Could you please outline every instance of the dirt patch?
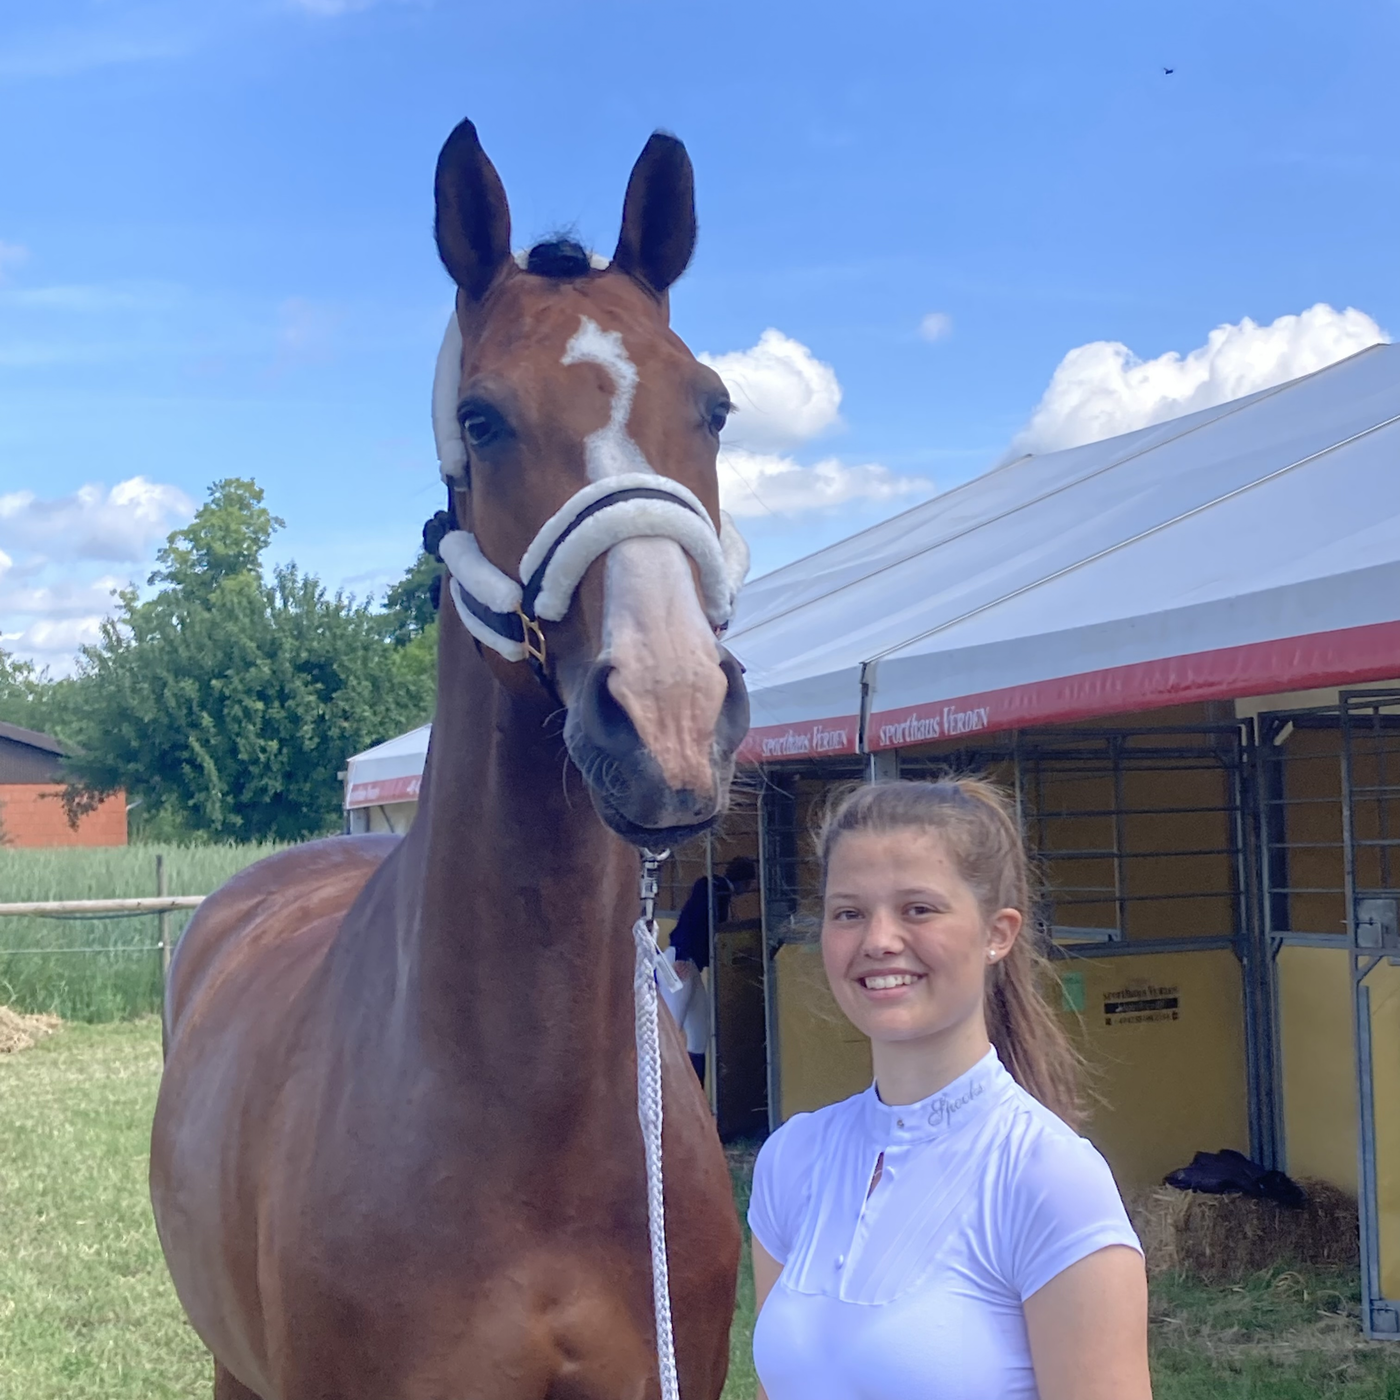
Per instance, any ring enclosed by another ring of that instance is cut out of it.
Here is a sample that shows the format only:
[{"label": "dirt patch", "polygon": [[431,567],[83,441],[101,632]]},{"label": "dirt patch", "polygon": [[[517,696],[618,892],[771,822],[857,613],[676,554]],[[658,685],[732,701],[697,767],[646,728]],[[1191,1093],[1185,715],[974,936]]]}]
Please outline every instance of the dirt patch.
[{"label": "dirt patch", "polygon": [[56,1031],[62,1024],[59,1017],[50,1015],[20,1013],[0,1005],[0,1054],[17,1052],[32,1047],[37,1040]]},{"label": "dirt patch", "polygon": [[1164,1187],[1129,1197],[1129,1211],[1144,1248],[1150,1274],[1185,1273],[1212,1284],[1235,1284],[1263,1271],[1289,1266],[1329,1272],[1360,1268],[1356,1200],[1327,1182],[1308,1180],[1300,1182],[1308,1196],[1305,1206],[1292,1208],[1236,1194],[1214,1195],[1186,1192]]}]

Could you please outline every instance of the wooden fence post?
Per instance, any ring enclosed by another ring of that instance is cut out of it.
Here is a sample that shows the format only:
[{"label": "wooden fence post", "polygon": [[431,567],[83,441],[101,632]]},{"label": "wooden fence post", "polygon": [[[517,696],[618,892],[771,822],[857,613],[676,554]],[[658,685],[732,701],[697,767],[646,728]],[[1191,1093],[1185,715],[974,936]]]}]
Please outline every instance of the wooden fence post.
[{"label": "wooden fence post", "polygon": [[[164,909],[158,914],[163,985],[168,975],[171,951],[170,944],[170,911]],[[156,859],[157,896],[165,896],[168,892],[164,856],[158,852]]]}]

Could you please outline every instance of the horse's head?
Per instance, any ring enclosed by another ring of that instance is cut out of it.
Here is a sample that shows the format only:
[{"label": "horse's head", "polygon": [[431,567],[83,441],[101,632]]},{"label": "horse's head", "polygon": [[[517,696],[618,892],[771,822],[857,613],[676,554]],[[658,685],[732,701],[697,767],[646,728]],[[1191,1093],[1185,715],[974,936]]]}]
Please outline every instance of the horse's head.
[{"label": "horse's head", "polygon": [[679,140],[653,135],[631,174],[616,253],[602,269],[568,241],[539,245],[522,268],[511,254],[509,210],[501,182],[468,121],[450,135],[439,158],[436,181],[436,235],[441,258],[459,289],[435,384],[434,421],[458,527],[440,547],[452,574],[443,627],[461,626],[475,637],[501,685],[553,689],[567,709],[564,740],[605,823],[640,846],[663,846],[707,827],[723,809],[738,745],[748,726],[748,702],[740,669],[717,639],[747,565],[747,550],[719,510],[715,455],[730,401],[719,375],[698,362],[669,326],[668,289],[689,263],[696,235],[691,164]]}]

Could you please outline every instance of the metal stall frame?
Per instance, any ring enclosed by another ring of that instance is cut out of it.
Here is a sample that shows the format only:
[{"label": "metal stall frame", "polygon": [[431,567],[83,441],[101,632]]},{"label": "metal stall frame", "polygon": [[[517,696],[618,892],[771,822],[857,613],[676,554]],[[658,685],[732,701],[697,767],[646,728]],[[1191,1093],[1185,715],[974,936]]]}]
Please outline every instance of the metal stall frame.
[{"label": "metal stall frame", "polygon": [[[1357,1169],[1363,1329],[1369,1339],[1400,1341],[1400,1300],[1385,1298],[1381,1281],[1375,1093],[1369,977],[1383,961],[1400,965],[1400,932],[1394,914],[1400,906],[1400,869],[1393,876],[1388,867],[1391,850],[1400,858],[1400,833],[1390,837],[1384,830],[1387,796],[1400,802],[1400,781],[1386,783],[1383,765],[1375,784],[1359,783],[1356,768],[1358,732],[1367,725],[1397,734],[1396,760],[1400,760],[1400,694],[1393,689],[1341,690],[1335,704],[1262,713],[1258,716],[1261,790],[1259,804],[1261,903],[1270,956],[1275,1007],[1279,996],[1278,958],[1284,947],[1328,948],[1347,952],[1357,1117]],[[1290,797],[1284,780],[1290,760],[1285,745],[1296,730],[1331,729],[1338,733],[1337,752],[1308,755],[1307,762],[1337,761],[1339,832],[1336,841],[1291,839],[1287,817],[1291,806],[1328,804],[1328,797]],[[1295,885],[1292,857],[1297,851],[1336,849],[1340,856],[1342,885]],[[1295,896],[1336,897],[1342,904],[1341,929],[1293,928],[1291,901]],[[1372,847],[1380,853],[1385,888],[1363,887],[1358,872],[1358,853]],[[1378,802],[1380,836],[1371,840],[1358,832],[1357,806],[1368,794]],[[1376,929],[1376,903],[1390,906],[1389,926]]]},{"label": "metal stall frame", "polygon": [[[977,771],[993,765],[1009,765],[1018,812],[1035,845],[1037,761],[1105,762],[1113,775],[1115,796],[1113,817],[1113,847],[1100,851],[1056,851],[1059,859],[1112,859],[1115,887],[1080,892],[1079,903],[1113,903],[1117,911],[1117,930],[1093,930],[1094,940],[1056,941],[1051,956],[1065,960],[1200,951],[1232,950],[1241,967],[1250,1154],[1269,1168],[1279,1164],[1280,1082],[1272,963],[1260,913],[1257,762],[1254,722],[1246,719],[1188,725],[1010,731],[934,756],[882,752],[861,758],[775,766],[767,769],[760,814],[765,1006],[767,1010],[770,1131],[782,1121],[781,1070],[774,958],[785,942],[811,939],[813,930],[795,927],[799,893],[794,884],[797,785],[800,781],[930,777],[950,771]],[[1227,855],[1232,878],[1230,926],[1215,934],[1135,940],[1126,935],[1130,905],[1153,898],[1224,896],[1220,890],[1158,896],[1130,895],[1125,890],[1124,863],[1138,856],[1125,848],[1124,822],[1133,815],[1168,814],[1172,809],[1129,809],[1123,795],[1123,776],[1138,760],[1140,772],[1150,763],[1219,764],[1228,779],[1226,804],[1210,811],[1228,817],[1229,847],[1165,853]],[[1066,934],[1086,935],[1092,931],[1063,926]],[[1051,928],[1060,927],[1051,912],[1046,918]],[[1060,902],[1072,908],[1074,897]]]},{"label": "metal stall frame", "polygon": [[[1400,847],[1400,833],[1392,839],[1385,830],[1388,795],[1400,796],[1400,783],[1387,784],[1384,765],[1385,748],[1378,749],[1380,761],[1376,784],[1358,783],[1355,767],[1358,719],[1370,719],[1372,729],[1400,729],[1400,697],[1393,691],[1342,691],[1339,701],[1342,743],[1342,810],[1347,932],[1353,996],[1354,1047],[1358,1097],[1358,1192],[1364,1325],[1367,1337],[1400,1339],[1400,1302],[1383,1297],[1380,1249],[1374,1069],[1370,993],[1366,978],[1384,961],[1400,965],[1400,933],[1394,913],[1400,898],[1400,881],[1391,881],[1390,854],[1392,847]],[[1374,847],[1380,857],[1384,890],[1362,889],[1358,886],[1357,855],[1362,847]],[[1376,839],[1368,839],[1357,832],[1356,811],[1358,798],[1367,791],[1376,793],[1381,832]],[[1390,905],[1390,922],[1377,918],[1376,905]]]}]

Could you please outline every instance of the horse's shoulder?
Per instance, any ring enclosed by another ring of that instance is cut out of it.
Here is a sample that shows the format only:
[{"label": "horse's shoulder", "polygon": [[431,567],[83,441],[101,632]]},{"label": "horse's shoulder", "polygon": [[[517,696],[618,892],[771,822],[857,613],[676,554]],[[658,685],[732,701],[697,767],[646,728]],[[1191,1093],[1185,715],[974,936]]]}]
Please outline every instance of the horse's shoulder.
[{"label": "horse's shoulder", "polygon": [[178,944],[170,975],[167,1010],[178,1015],[178,1010],[217,969],[227,972],[268,943],[281,944],[288,952],[309,933],[325,933],[326,941],[373,874],[400,842],[400,837],[380,834],[360,834],[313,841],[274,854],[244,868],[203,901]]},{"label": "horse's shoulder", "polygon": [[294,904],[305,910],[308,897],[319,903],[323,900],[351,902],[368,879],[402,838],[383,834],[364,834],[326,838],[292,847],[259,860],[239,871],[203,902],[195,922],[241,917],[260,906],[285,907]]}]

